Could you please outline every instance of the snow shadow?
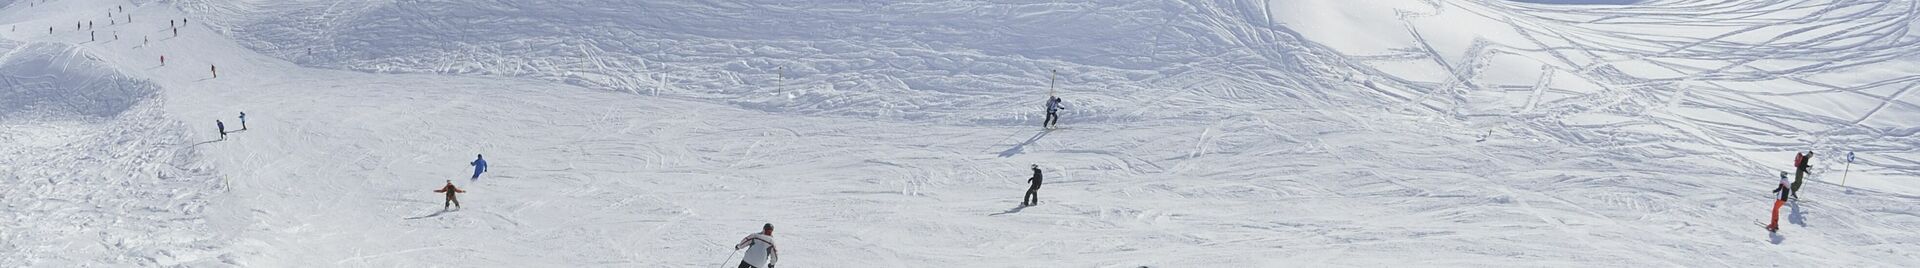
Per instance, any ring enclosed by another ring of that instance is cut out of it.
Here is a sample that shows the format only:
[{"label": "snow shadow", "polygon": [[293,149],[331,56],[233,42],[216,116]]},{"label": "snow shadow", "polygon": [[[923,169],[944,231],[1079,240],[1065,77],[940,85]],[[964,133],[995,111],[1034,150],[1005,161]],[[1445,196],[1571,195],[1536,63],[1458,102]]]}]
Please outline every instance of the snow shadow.
[{"label": "snow shadow", "polygon": [[1788,218],[1790,223],[1798,225],[1802,227],[1806,227],[1805,218],[1804,214],[1801,210],[1797,200],[1793,202],[1789,202],[1788,205],[1790,209],[1790,213]]},{"label": "snow shadow", "polygon": [[203,142],[196,143],[189,146],[190,148],[199,146],[212,143],[223,141],[224,140],[216,139],[215,140],[201,141]]},{"label": "snow shadow", "polygon": [[1024,151],[1024,147],[1030,145],[1052,132],[1050,131],[1040,131],[1029,139],[1004,151],[999,154],[1000,157],[1005,158],[1020,154]]},{"label": "snow shadow", "polygon": [[1018,213],[1030,206],[1028,206],[1023,204],[1006,211],[992,214],[988,216],[995,216],[1011,214]]},{"label": "snow shadow", "polygon": [[405,218],[407,220],[413,220],[431,218],[439,216],[444,214],[450,210],[444,209],[430,214]]},{"label": "snow shadow", "polygon": [[1783,243],[1785,237],[1776,232],[1770,232],[1769,234],[1770,242],[1775,245],[1779,245]]}]

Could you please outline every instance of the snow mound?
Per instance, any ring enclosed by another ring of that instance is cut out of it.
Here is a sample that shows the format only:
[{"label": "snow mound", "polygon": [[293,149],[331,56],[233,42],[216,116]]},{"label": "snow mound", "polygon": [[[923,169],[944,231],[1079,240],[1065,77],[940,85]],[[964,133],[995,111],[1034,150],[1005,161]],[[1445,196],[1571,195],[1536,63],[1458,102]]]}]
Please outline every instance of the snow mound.
[{"label": "snow mound", "polygon": [[140,102],[153,96],[158,88],[150,82],[129,77],[73,45],[56,43],[22,43],[0,41],[0,50],[7,51],[0,58],[0,121],[75,119],[99,120],[115,117],[127,111]]},{"label": "snow mound", "polygon": [[7,51],[0,58],[0,156],[0,195],[0,250],[0,266],[141,266],[197,265],[216,263],[226,242],[208,225],[207,208],[224,191],[220,180],[199,158],[193,147],[183,133],[185,128],[161,112],[157,84],[124,73],[83,47],[62,43],[27,43],[0,41],[0,48]]},{"label": "snow mound", "polygon": [[[1028,116],[1046,99],[1050,70],[1059,70],[1059,93],[1077,107],[1069,112],[1080,122],[1120,122],[1183,116],[1224,103],[1249,103],[1270,106],[1315,104],[1351,93],[1319,83],[1321,60],[1295,37],[1270,31],[1258,6],[1234,3],[1129,1],[1090,3],[880,2],[813,1],[745,2],[715,1],[674,2],[585,0],[547,1],[537,4],[431,0],[427,1],[288,2],[194,1],[181,5],[259,52],[311,66],[383,73],[426,73],[526,77],[612,91],[699,99],[782,113],[957,122],[996,125],[1034,125],[1038,119]],[[1257,79],[1273,87],[1234,88],[1216,81]]]},{"label": "snow mound", "polygon": [[1574,5],[1626,5],[1639,4],[1646,1],[1644,0],[1507,0],[1514,2],[1536,4]]}]

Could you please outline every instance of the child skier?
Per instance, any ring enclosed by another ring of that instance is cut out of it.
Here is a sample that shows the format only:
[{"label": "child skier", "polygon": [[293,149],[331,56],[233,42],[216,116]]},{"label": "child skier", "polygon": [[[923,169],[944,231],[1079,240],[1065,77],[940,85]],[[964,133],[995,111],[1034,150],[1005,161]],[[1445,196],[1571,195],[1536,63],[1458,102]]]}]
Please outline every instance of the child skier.
[{"label": "child skier", "polygon": [[1779,195],[1772,207],[1772,216],[1770,222],[1765,228],[1771,232],[1774,232],[1778,230],[1777,222],[1778,222],[1780,208],[1784,205],[1791,192],[1787,173],[1783,171],[1780,176],[1780,180],[1773,192],[1779,194]]},{"label": "child skier", "polygon": [[451,180],[447,180],[447,184],[440,189],[433,191],[437,193],[445,193],[445,201],[443,204],[443,210],[447,210],[447,205],[450,204],[456,209],[460,208],[460,204],[457,200],[456,193],[464,193],[465,191],[456,187],[455,185],[451,183]]},{"label": "child skier", "polygon": [[763,226],[763,231],[749,235],[736,245],[736,250],[747,249],[746,254],[737,268],[773,268],[778,258],[778,253],[772,238],[773,232],[773,227],[769,222]]}]

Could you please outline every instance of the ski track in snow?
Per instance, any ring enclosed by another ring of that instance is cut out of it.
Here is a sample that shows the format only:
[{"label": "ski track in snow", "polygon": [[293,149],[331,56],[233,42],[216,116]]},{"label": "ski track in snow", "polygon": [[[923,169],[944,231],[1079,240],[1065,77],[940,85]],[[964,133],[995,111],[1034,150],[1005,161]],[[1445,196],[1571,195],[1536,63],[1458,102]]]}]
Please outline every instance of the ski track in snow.
[{"label": "ski track in snow", "polygon": [[[1315,28],[1286,19],[1310,1],[1101,1],[1068,3],[736,1],[477,3],[465,1],[154,1],[68,0],[13,2],[0,9],[0,24],[25,26],[1,36],[0,145],[0,161],[0,266],[523,266],[676,267],[720,265],[734,241],[768,221],[778,226],[784,267],[1660,266],[1916,267],[1920,196],[1890,184],[1919,171],[1911,125],[1913,72],[1846,73],[1911,64],[1920,5],[1911,1],[1650,1],[1628,6],[1545,5],[1489,0],[1407,1],[1376,21],[1415,43],[1381,55],[1315,41]],[[1770,236],[1750,223],[1766,217],[1770,177],[1788,150],[1820,150],[1818,175],[1801,193],[1812,201],[1783,207],[1781,234]],[[176,39],[93,41],[63,24],[98,19],[120,4],[138,21],[95,28],[129,35],[171,35],[159,19],[192,18]],[[1061,70],[1060,92],[1072,104],[1057,131],[1036,128],[1047,70]],[[1434,22],[1489,17],[1515,38],[1458,38]],[[1038,206],[1017,206],[1029,164],[1041,164],[1048,177]],[[463,209],[442,212],[435,188],[449,179],[466,190]],[[248,111],[250,128],[219,140],[206,123]],[[1845,188],[1831,176],[1845,150],[1863,154]],[[486,153],[492,171],[469,182],[467,161]],[[222,65],[219,79],[202,66]]]}]

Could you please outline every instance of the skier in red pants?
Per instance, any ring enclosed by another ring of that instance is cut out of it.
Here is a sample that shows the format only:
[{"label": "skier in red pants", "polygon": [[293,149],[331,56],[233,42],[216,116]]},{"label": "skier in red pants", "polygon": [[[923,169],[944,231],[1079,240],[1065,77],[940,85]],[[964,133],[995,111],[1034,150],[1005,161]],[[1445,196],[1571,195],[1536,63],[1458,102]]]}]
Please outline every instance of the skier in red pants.
[{"label": "skier in red pants", "polygon": [[1765,228],[1771,232],[1778,230],[1779,209],[1785,204],[1787,199],[1791,193],[1790,183],[1787,172],[1782,172],[1779,184],[1773,192],[1780,194],[1774,203],[1772,209],[1772,215],[1770,223]]}]

